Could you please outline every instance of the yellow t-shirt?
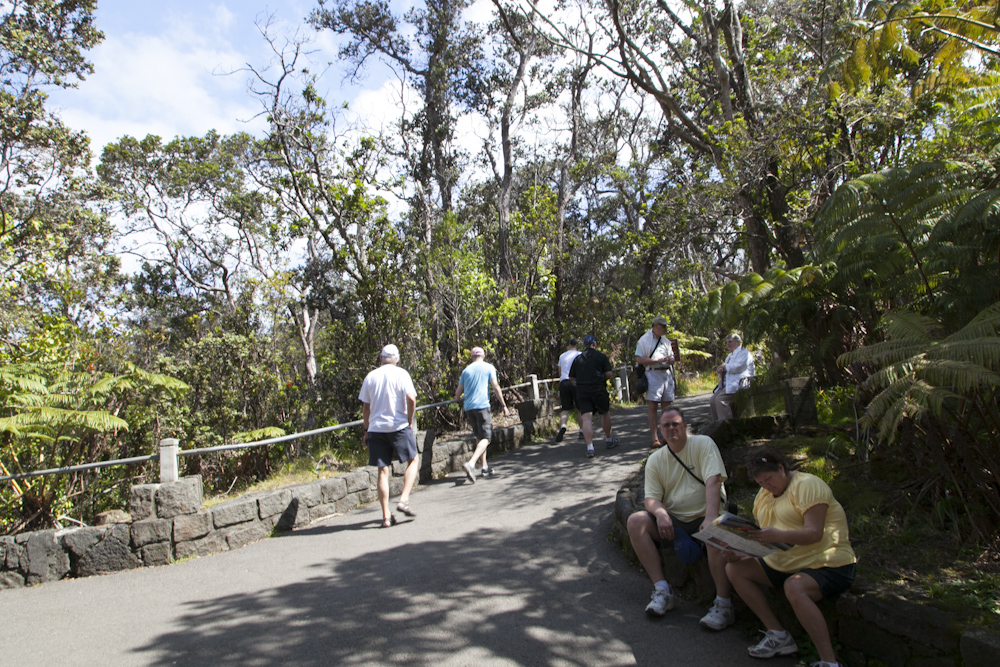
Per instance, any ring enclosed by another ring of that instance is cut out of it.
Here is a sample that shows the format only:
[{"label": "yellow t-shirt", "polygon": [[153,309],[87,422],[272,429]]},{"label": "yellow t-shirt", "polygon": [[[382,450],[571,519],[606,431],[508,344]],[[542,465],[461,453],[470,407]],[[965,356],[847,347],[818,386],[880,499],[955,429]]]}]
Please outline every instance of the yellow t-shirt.
[{"label": "yellow t-shirt", "polygon": [[[645,470],[645,497],[660,500],[670,514],[685,522],[703,518],[706,514],[706,487],[686,472],[672,455],[665,444],[648,458]],[[714,440],[708,436],[688,434],[685,446],[676,456],[703,481],[715,475],[720,475],[722,483],[727,479],[724,463]],[[726,497],[724,486],[721,490],[721,506],[725,506]]]},{"label": "yellow t-shirt", "polygon": [[844,509],[834,497],[831,489],[823,480],[809,473],[794,472],[785,491],[777,498],[762,487],[755,498],[753,514],[761,527],[773,527],[783,530],[798,530],[804,527],[803,514],[815,505],[827,504],[827,512],[822,539],[810,545],[796,545],[787,551],[781,551],[764,557],[765,564],[778,571],[788,573],[824,567],[839,567],[855,563],[857,558],[850,544],[847,519]]}]

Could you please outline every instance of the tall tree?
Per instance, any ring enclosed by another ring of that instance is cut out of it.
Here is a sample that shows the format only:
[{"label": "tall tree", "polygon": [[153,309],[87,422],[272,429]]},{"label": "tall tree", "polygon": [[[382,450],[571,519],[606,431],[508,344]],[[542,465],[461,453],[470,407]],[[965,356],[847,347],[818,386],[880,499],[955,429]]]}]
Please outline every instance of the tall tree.
[{"label": "tall tree", "polygon": [[[356,76],[373,56],[380,57],[402,73],[404,85],[413,85],[419,92],[421,104],[414,114],[402,117],[401,152],[410,179],[408,199],[424,251],[432,247],[434,228],[453,208],[453,194],[461,169],[459,150],[453,144],[457,119],[456,104],[465,96],[469,70],[480,54],[480,35],[463,22],[462,13],[469,5],[468,0],[428,0],[425,4],[414,6],[401,17],[393,13],[385,0],[320,0],[319,6],[310,16],[309,22],[318,29],[326,29],[349,38],[339,55],[356,66]],[[420,259],[424,275],[424,291],[431,322],[431,336],[436,356],[447,314],[441,312],[437,291],[437,277],[429,258],[422,254]]]}]

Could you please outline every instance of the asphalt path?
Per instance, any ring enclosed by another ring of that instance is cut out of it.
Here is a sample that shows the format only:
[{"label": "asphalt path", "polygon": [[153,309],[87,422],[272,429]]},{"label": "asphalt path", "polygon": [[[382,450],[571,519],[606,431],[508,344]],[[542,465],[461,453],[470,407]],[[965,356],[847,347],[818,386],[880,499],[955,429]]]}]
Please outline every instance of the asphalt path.
[{"label": "asphalt path", "polygon": [[[59,665],[485,665],[760,665],[744,653],[751,639],[734,627],[715,634],[697,626],[705,607],[684,600],[663,619],[648,619],[643,612],[652,586],[640,568],[629,562],[610,538],[614,497],[621,483],[649,451],[644,408],[615,410],[612,421],[623,445],[607,451],[599,439],[596,458],[588,460],[574,430],[558,445],[551,438],[492,459],[499,475],[471,485],[461,472],[417,488],[410,500],[417,517],[382,530],[377,503],[276,538],[264,540],[238,550],[170,565],[0,592],[0,664],[21,667]],[[682,399],[690,421],[706,418],[707,396]],[[787,667],[792,659],[769,661]]]}]

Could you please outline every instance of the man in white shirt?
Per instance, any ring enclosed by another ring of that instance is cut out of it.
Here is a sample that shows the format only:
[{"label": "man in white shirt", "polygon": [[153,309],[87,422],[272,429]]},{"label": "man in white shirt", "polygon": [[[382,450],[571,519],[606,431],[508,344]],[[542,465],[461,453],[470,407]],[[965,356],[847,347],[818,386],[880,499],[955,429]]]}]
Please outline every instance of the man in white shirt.
[{"label": "man in white shirt", "polygon": [[734,415],[732,409],[737,391],[749,383],[749,378],[754,376],[755,372],[753,357],[741,344],[741,337],[736,334],[731,334],[725,338],[725,344],[730,353],[723,364],[715,368],[720,377],[719,386],[711,398],[710,403],[713,420],[725,420],[732,419]]},{"label": "man in white shirt", "polygon": [[636,363],[645,367],[645,372],[649,385],[645,398],[648,404],[648,424],[651,435],[651,447],[656,448],[661,446],[657,428],[658,421],[657,403],[664,412],[674,400],[675,385],[673,371],[674,358],[671,340],[665,336],[667,324],[666,318],[657,316],[653,320],[651,329],[640,337],[635,351]]},{"label": "man in white shirt", "polygon": [[389,479],[393,455],[401,462],[408,462],[403,478],[404,484],[396,510],[412,517],[416,516],[409,504],[409,496],[418,474],[417,449],[415,437],[411,427],[415,413],[416,401],[416,392],[409,373],[397,366],[400,358],[398,348],[391,343],[382,348],[380,356],[382,365],[368,374],[363,382],[359,396],[364,405],[363,412],[364,441],[369,449],[369,465],[378,466],[378,496],[383,516],[382,527],[390,527],[397,522],[389,507]]},{"label": "man in white shirt", "polygon": [[573,362],[580,353],[577,347],[578,342],[576,338],[570,338],[568,343],[567,350],[560,355],[558,362],[560,377],[560,398],[561,402],[560,427],[556,437],[556,442],[561,442],[565,434],[569,414],[576,406],[576,384],[574,379],[570,378],[570,372]]}]

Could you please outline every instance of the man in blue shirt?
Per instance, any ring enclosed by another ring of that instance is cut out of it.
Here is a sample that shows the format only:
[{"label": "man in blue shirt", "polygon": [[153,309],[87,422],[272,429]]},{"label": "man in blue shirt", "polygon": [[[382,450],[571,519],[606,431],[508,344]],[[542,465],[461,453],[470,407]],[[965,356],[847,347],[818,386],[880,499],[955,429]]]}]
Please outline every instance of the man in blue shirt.
[{"label": "man in blue shirt", "polygon": [[487,463],[486,453],[492,437],[492,417],[489,398],[489,384],[493,387],[506,417],[508,412],[497,377],[495,366],[485,362],[485,351],[478,346],[471,349],[471,363],[463,370],[458,387],[454,395],[456,402],[465,394],[464,411],[474,434],[477,438],[477,444],[471,459],[462,466],[471,483],[475,483],[475,462],[482,456],[482,469],[481,473],[483,477],[492,476],[492,472]]}]

